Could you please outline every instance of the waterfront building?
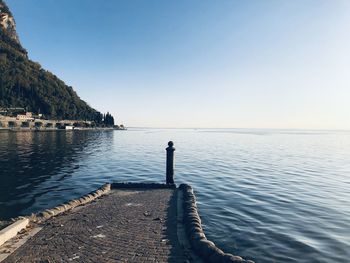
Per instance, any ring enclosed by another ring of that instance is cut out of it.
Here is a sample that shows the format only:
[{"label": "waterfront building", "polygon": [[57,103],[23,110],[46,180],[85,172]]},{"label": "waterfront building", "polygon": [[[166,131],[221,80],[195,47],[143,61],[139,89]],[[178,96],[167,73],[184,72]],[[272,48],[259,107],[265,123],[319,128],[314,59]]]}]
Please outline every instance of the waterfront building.
[{"label": "waterfront building", "polygon": [[24,114],[17,114],[17,115],[16,119],[19,120],[34,121],[33,114],[31,112],[27,112]]}]

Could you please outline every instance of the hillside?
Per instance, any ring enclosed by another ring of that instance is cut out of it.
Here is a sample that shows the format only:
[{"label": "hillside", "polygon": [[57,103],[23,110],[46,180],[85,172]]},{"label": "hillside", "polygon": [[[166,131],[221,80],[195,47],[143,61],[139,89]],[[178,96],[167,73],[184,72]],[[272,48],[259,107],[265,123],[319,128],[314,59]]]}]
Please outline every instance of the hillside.
[{"label": "hillside", "polygon": [[85,101],[81,100],[75,91],[52,73],[42,68],[40,64],[32,61],[28,57],[27,52],[22,46],[17,35],[15,21],[10,11],[4,1],[0,0],[0,107],[21,107],[25,108],[29,111],[43,113],[47,118],[94,120],[99,124],[101,121],[101,113],[89,106]]}]

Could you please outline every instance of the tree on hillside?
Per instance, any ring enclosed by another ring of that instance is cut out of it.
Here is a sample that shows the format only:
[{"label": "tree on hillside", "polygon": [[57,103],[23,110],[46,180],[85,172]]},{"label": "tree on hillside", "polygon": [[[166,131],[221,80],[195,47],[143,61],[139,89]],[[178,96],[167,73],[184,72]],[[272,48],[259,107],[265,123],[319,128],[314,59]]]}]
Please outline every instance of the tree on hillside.
[{"label": "tree on hillside", "polygon": [[[13,30],[4,27],[0,23],[0,103],[1,107],[22,107],[27,109],[27,111],[36,112],[40,109],[40,113],[44,114],[47,118],[56,119],[63,119],[86,120],[94,121],[98,124],[102,124],[102,119],[99,112],[91,107],[79,97],[72,87],[67,85],[52,73],[42,68],[40,64],[32,61],[28,59],[27,52],[15,38]],[[1,14],[6,13],[12,16],[10,11],[4,2],[0,0],[0,6]]]},{"label": "tree on hillside", "polygon": [[114,126],[114,118],[108,111],[105,115],[104,113],[103,124],[106,126],[111,127],[109,126]]}]

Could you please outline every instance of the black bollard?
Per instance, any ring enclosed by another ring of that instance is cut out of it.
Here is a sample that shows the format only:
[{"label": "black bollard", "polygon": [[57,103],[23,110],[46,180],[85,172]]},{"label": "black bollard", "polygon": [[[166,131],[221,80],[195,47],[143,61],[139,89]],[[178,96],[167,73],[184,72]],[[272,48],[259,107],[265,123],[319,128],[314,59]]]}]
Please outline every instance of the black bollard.
[{"label": "black bollard", "polygon": [[174,154],[175,148],[172,146],[174,145],[172,141],[170,141],[168,142],[168,146],[166,149],[167,153],[166,162],[166,184],[174,184]]}]

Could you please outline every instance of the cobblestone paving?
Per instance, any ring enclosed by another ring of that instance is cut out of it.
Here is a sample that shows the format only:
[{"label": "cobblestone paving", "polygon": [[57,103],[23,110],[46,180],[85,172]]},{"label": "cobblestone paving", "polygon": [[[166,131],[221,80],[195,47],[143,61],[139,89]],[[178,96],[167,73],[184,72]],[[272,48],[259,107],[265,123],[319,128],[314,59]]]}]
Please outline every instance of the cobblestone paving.
[{"label": "cobblestone paving", "polygon": [[18,262],[40,262],[44,263],[61,262],[141,262],[186,262],[185,252],[181,249],[177,239],[176,228],[176,195],[174,190],[168,189],[140,191],[136,190],[114,190],[109,194],[89,204],[58,217],[48,220],[43,229],[36,235],[7,258],[3,263]]}]

